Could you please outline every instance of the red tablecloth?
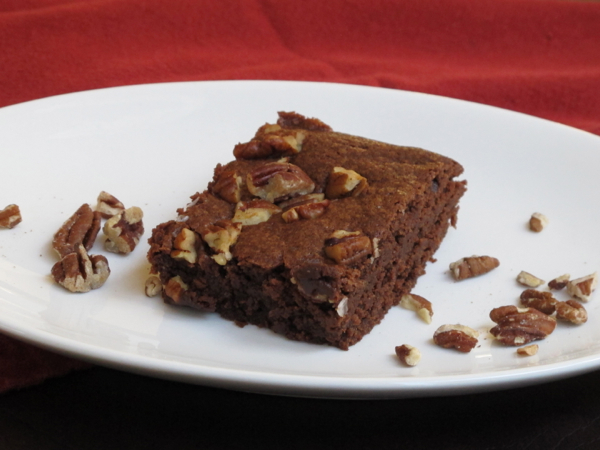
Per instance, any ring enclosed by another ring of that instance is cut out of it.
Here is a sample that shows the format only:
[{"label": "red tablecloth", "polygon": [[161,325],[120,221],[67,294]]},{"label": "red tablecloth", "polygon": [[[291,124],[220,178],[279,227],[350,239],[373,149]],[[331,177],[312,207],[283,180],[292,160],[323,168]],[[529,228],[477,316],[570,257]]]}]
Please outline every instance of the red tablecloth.
[{"label": "red tablecloth", "polygon": [[[326,0],[4,0],[0,2],[0,107],[58,94],[121,85],[175,81],[229,79],[272,79],[325,81],[370,85],[432,93],[484,103],[538,116],[600,134],[600,3],[569,1],[519,0]],[[0,392],[26,386],[86,365],[43,351],[0,335]],[[10,203],[9,192],[0,194],[6,204]]]}]

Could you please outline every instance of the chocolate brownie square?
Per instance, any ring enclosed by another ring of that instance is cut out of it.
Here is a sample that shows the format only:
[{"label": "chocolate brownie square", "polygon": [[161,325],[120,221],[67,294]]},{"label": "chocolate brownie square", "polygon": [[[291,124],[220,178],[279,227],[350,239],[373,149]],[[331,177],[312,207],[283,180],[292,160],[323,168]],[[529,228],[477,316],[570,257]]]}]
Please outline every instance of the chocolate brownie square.
[{"label": "chocolate brownie square", "polygon": [[309,119],[295,113],[280,112],[277,123],[261,126],[252,140],[234,147],[235,161],[216,167],[213,179],[204,192],[193,195],[191,203],[178,211],[178,218],[159,225],[153,230],[148,259],[163,284],[162,296],[165,302],[215,312],[239,325],[251,324],[267,328],[295,340],[335,346],[345,350],[357,342],[382,320],[388,310],[412,289],[444,237],[450,225],[455,226],[459,200],[465,191],[467,182],[454,180],[464,171],[460,164],[448,158],[422,149],[398,146],[336,132],[318,119]]}]

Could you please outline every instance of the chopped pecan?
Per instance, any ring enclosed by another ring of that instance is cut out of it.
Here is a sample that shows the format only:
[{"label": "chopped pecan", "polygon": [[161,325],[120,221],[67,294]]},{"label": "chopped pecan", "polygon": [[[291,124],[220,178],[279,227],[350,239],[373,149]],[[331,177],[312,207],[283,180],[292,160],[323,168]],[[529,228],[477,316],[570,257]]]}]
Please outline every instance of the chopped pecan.
[{"label": "chopped pecan", "polygon": [[314,219],[324,214],[330,203],[330,201],[324,198],[324,194],[309,194],[294,198],[278,205],[283,210],[282,219],[286,222],[290,222],[302,219]]},{"label": "chopped pecan", "polygon": [[343,230],[335,230],[332,234],[325,242],[325,254],[339,264],[351,264],[363,258],[372,253],[372,246],[371,241],[368,236],[359,231],[351,232]]},{"label": "chopped pecan", "polygon": [[416,347],[406,344],[395,347],[395,352],[399,360],[404,364],[408,366],[414,366],[419,363],[421,358],[421,353]]},{"label": "chopped pecan", "polygon": [[[284,130],[278,125],[268,125],[260,130],[259,129],[260,139],[272,148],[274,153],[285,155],[291,155],[299,153],[302,149],[302,144],[306,136],[302,131],[292,130]],[[260,132],[264,130],[264,134]]]},{"label": "chopped pecan", "polygon": [[533,356],[538,353],[539,347],[537,344],[533,344],[528,346],[518,348],[516,352],[518,354],[522,356]]},{"label": "chopped pecan", "polygon": [[472,255],[474,256],[462,258],[459,260],[450,264],[449,267],[452,275],[457,281],[478,276],[489,272],[499,266],[499,260],[493,257],[487,256],[480,256]]},{"label": "chopped pecan", "polygon": [[174,250],[171,251],[171,257],[175,259],[182,259],[192,264],[196,263],[198,257],[196,249],[196,233],[188,228],[183,228],[176,237],[173,244]]},{"label": "chopped pecan", "polygon": [[154,297],[162,292],[162,284],[159,277],[155,275],[150,275],[147,279],[145,283],[145,292],[146,296],[150,297]]},{"label": "chopped pecan", "polygon": [[76,252],[78,245],[82,243],[86,250],[90,250],[92,247],[99,231],[101,223],[101,217],[100,212],[92,210],[89,204],[83,204],[61,227],[55,234],[53,239],[52,246],[61,258],[66,255]]},{"label": "chopped pecan", "polygon": [[107,219],[115,215],[119,214],[125,210],[124,204],[114,196],[105,191],[101,191],[97,199],[97,204],[96,209],[100,214],[102,218]]},{"label": "chopped pecan", "polygon": [[532,231],[536,232],[540,232],[546,227],[549,222],[549,219],[544,215],[540,213],[534,213],[531,217],[529,222],[529,226]]},{"label": "chopped pecan", "polygon": [[588,321],[588,315],[586,310],[583,305],[578,302],[574,300],[568,300],[565,302],[558,302],[556,306],[556,318],[568,321],[574,324],[582,324]]},{"label": "chopped pecan", "polygon": [[254,225],[268,221],[273,214],[276,214],[282,212],[280,208],[272,203],[261,199],[256,200],[237,202],[235,213],[232,221],[240,224],[244,226]]},{"label": "chopped pecan", "polygon": [[212,187],[213,192],[227,202],[235,204],[241,200],[241,188],[243,181],[242,177],[232,170],[226,170],[221,173]]},{"label": "chopped pecan", "polygon": [[139,242],[140,238],[144,231],[143,222],[143,213],[140,208],[135,206],[125,210],[121,213],[114,216],[107,220],[104,225],[103,231],[107,238],[105,242],[105,250],[115,253],[128,254],[132,252]]},{"label": "chopped pecan", "polygon": [[432,322],[433,311],[431,302],[420,296],[413,294],[407,294],[402,296],[399,304],[403,307],[410,310],[415,311],[420,318],[428,324]]},{"label": "chopped pecan", "polygon": [[315,187],[314,183],[306,173],[299,167],[290,163],[280,162],[271,162],[260,166],[247,175],[247,187],[251,194],[273,203],[285,200],[291,197],[312,193]]},{"label": "chopped pecan", "polygon": [[216,223],[205,228],[201,234],[203,239],[215,253],[211,258],[220,265],[225,265],[231,260],[232,256],[229,248],[236,243],[242,228],[242,224],[228,220],[216,222]]},{"label": "chopped pecan", "polygon": [[443,325],[436,330],[433,337],[434,343],[444,348],[454,348],[459,351],[464,353],[468,353],[477,345],[479,333],[475,330],[466,326],[458,324],[446,324],[448,325]]},{"label": "chopped pecan", "polygon": [[523,271],[522,271],[518,274],[517,278],[517,282],[525,286],[532,287],[538,287],[544,283],[544,280],[541,279],[527,272]]},{"label": "chopped pecan", "polygon": [[260,159],[265,158],[269,156],[274,152],[271,146],[264,142],[256,139],[254,139],[246,143],[241,143],[236,145],[233,152],[236,159]]},{"label": "chopped pecan", "polygon": [[348,312],[348,297],[343,297],[340,301],[336,307],[336,311],[340,317],[344,317]]},{"label": "chopped pecan", "polygon": [[368,186],[367,179],[356,172],[352,170],[348,170],[341,167],[334,167],[329,177],[325,192],[327,198],[333,199],[337,199],[342,197],[351,196],[355,197],[362,193]]},{"label": "chopped pecan", "polygon": [[556,308],[557,301],[550,292],[539,291],[532,289],[527,289],[521,293],[520,298],[522,304],[527,307],[531,307],[537,309],[545,314],[550,315],[554,313]]},{"label": "chopped pecan", "polygon": [[64,255],[61,260],[53,266],[51,272],[55,281],[69,291],[82,293],[101,287],[110,275],[110,270],[107,259],[101,255],[88,255],[88,254],[83,244],[78,244],[74,252]]},{"label": "chopped pecan", "polygon": [[553,332],[556,326],[556,320],[553,318],[534,308],[518,308],[512,305],[494,308],[490,313],[490,319],[498,324],[489,331],[500,342],[505,345],[516,346],[523,345],[535,340],[540,340],[545,338]]},{"label": "chopped pecan", "polygon": [[572,280],[567,283],[567,292],[574,297],[580,300],[585,301],[589,301],[591,295],[596,288],[598,281],[598,275],[596,271],[595,273],[582,277]]},{"label": "chopped pecan", "polygon": [[304,116],[294,112],[286,112],[280,111],[278,113],[279,117],[277,124],[284,128],[299,128],[311,131],[332,131],[331,127],[324,123],[320,120],[315,118],[307,118]]},{"label": "chopped pecan", "polygon": [[15,204],[11,204],[7,206],[7,207],[0,211],[0,228],[5,228],[12,229],[23,220],[21,215],[19,206]]},{"label": "chopped pecan", "polygon": [[179,303],[183,294],[189,289],[188,285],[184,282],[179,275],[169,279],[167,283],[164,287],[164,293],[176,303]]},{"label": "chopped pecan", "polygon": [[553,290],[560,290],[564,289],[567,285],[569,281],[570,277],[570,274],[564,274],[548,282],[548,287]]}]

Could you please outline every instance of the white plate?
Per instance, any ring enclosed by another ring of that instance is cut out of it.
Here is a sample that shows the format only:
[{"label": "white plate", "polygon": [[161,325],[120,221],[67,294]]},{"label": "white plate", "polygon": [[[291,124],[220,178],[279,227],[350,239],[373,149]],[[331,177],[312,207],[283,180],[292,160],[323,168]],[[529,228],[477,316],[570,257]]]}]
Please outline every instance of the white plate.
[{"label": "white plate", "polygon": [[[0,329],[9,335],[65,354],[125,370],[192,383],[264,393],[337,398],[389,398],[468,393],[526,385],[578,374],[600,367],[600,297],[586,304],[591,319],[583,326],[559,325],[553,334],[541,343],[537,356],[517,357],[514,348],[499,347],[487,333],[491,308],[516,303],[521,289],[514,280],[522,269],[548,280],[567,272],[576,278],[600,270],[600,208],[600,137],[558,124],[487,106],[435,96],[385,89],[324,83],[228,81],[131,86],[64,95],[0,109],[0,209],[13,202],[21,206],[23,222],[12,230],[0,230]],[[275,121],[278,110],[292,110],[321,119],[337,130],[397,144],[418,146],[452,157],[463,164],[469,189],[462,202],[457,229],[450,232],[414,291],[433,301],[435,313],[432,325],[423,324],[413,312],[395,307],[380,325],[349,351],[291,341],[251,325],[241,329],[217,316],[164,305],[159,298],[147,298],[142,291],[148,269],[146,239],[155,225],[175,217],[177,208],[185,205],[194,192],[204,190],[216,163],[231,161],[233,145],[248,140],[262,123]],[[56,258],[49,244],[55,231],[83,202],[94,204],[101,189],[114,194],[128,206],[139,205],[145,212],[146,232],[142,244],[127,258],[107,253],[98,242],[92,252],[107,255],[112,269],[111,277],[101,289],[85,294],[70,294],[52,282],[48,274]],[[481,331],[480,345],[469,354],[437,348],[432,342],[433,330],[445,323],[463,323]],[[486,276],[461,282],[452,281],[447,271],[449,262],[475,253],[498,256],[502,266]],[[419,347],[424,357],[414,369],[399,365],[393,349],[404,342]],[[547,229],[536,235],[525,226],[532,212],[541,211],[551,219]]]}]

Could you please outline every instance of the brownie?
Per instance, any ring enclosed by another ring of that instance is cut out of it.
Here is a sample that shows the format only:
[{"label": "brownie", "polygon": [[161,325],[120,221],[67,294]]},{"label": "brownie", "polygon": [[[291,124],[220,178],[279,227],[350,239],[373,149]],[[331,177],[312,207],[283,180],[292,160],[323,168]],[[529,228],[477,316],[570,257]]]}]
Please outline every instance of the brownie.
[{"label": "brownie", "polygon": [[318,119],[309,119],[294,112],[280,112],[277,123],[263,125],[251,140],[234,146],[235,161],[216,167],[213,179],[204,192],[194,194],[186,207],[179,209],[177,219],[158,225],[151,234],[148,259],[163,285],[162,296],[165,302],[217,313],[241,326],[249,324],[268,328],[291,339],[320,344],[328,344],[346,350],[367,334],[403,296],[411,291],[451,225],[455,226],[459,200],[466,188],[466,182],[453,180],[464,171],[460,164],[448,158],[422,149],[398,146],[336,132]]}]

